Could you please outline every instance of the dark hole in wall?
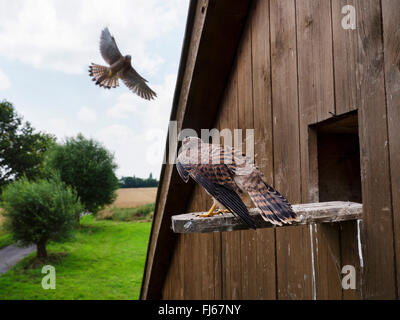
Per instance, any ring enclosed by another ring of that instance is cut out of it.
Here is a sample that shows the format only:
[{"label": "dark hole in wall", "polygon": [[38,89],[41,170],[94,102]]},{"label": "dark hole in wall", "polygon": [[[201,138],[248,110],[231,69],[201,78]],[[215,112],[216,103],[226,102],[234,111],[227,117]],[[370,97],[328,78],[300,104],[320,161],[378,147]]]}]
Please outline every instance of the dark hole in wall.
[{"label": "dark hole in wall", "polygon": [[352,112],[342,116],[333,118],[321,123],[317,124],[315,128],[317,135],[318,175],[319,202],[334,201],[349,201],[362,203],[361,179],[360,158],[360,152],[358,128],[358,119],[357,112]]},{"label": "dark hole in wall", "polygon": [[[309,127],[310,187],[310,200],[314,202],[341,201],[348,201],[362,203],[360,157],[360,153],[357,110],[346,114],[334,117]],[[316,282],[322,282],[321,288],[326,286],[329,290],[322,289],[317,292],[317,299],[361,299],[361,277],[357,277],[356,290],[343,290],[341,283],[342,275],[341,271],[343,266],[350,265],[355,266],[357,275],[361,275],[359,252],[357,237],[358,233],[358,221],[347,221],[338,223],[320,224],[315,234],[317,238],[319,245],[315,260],[317,265],[316,272]]]}]

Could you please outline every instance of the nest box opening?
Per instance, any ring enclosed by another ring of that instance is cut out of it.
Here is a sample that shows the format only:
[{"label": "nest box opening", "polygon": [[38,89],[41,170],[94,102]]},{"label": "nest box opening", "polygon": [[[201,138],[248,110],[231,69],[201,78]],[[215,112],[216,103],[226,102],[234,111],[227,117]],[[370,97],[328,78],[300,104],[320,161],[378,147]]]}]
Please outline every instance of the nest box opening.
[{"label": "nest box opening", "polygon": [[348,201],[362,203],[361,177],[360,158],[360,151],[358,125],[358,115],[357,110],[343,115],[334,117],[325,121],[310,126],[310,143],[315,144],[309,148],[310,152],[315,154],[310,154],[310,160],[315,166],[310,166],[310,170],[314,170],[316,173],[309,175],[316,179],[312,185],[316,187],[313,193],[314,201],[318,202],[337,201]]}]

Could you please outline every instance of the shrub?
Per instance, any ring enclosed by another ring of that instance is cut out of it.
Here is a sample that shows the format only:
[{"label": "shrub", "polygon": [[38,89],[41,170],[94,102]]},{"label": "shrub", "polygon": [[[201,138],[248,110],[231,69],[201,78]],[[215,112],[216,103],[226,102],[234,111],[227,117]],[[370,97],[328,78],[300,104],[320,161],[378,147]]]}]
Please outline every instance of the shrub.
[{"label": "shrub", "polygon": [[4,210],[3,214],[6,218],[5,225],[8,230],[12,233],[13,240],[18,242],[23,247],[34,243],[37,247],[37,257],[43,259],[47,257],[46,245],[50,240],[55,241],[62,241],[69,237],[73,228],[76,216],[80,214],[83,209],[75,192],[70,188],[65,186],[57,176],[50,179],[42,179],[35,182],[31,182],[26,178],[20,179],[9,185],[3,190],[2,197],[2,206]]}]

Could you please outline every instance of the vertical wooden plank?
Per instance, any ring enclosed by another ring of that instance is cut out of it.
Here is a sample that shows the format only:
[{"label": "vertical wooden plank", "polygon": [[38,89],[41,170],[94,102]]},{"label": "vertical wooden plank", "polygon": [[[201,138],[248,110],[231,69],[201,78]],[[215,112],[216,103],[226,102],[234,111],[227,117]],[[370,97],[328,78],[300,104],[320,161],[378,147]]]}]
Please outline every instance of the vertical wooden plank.
[{"label": "vertical wooden plank", "polygon": [[202,261],[202,253],[200,243],[201,243],[200,239],[201,235],[199,234],[192,234],[192,246],[191,250],[193,251],[193,268],[191,271],[193,274],[193,284],[192,282],[193,290],[193,299],[198,300],[202,299],[202,272],[204,269],[204,261]]},{"label": "vertical wooden plank", "polygon": [[[209,276],[208,275],[209,271],[208,264],[208,258],[207,245],[208,239],[206,238],[210,235],[204,234],[195,234],[198,242],[198,248],[199,260],[195,261],[198,268],[197,271],[199,274],[199,296],[196,297],[196,299],[204,299],[204,300],[208,299],[208,280]],[[198,201],[201,203],[200,207],[202,212],[207,210],[207,202],[206,195],[202,192],[198,197]]]},{"label": "vertical wooden plank", "polygon": [[173,286],[174,296],[175,299],[180,300],[184,299],[184,271],[185,273],[184,266],[185,256],[184,245],[184,241],[183,237],[179,237],[177,250],[178,260],[178,261],[176,265],[176,269],[175,273],[176,275],[174,279],[175,286]]},{"label": "vertical wooden plank", "polygon": [[273,149],[272,114],[271,97],[272,99],[271,78],[270,45],[270,41],[269,0],[255,0],[254,14],[251,21],[252,35],[252,58],[253,92],[255,143],[255,160],[257,165],[264,174],[267,181],[272,183],[273,177]]},{"label": "vertical wooden plank", "polygon": [[[303,201],[312,202],[319,202],[319,184],[318,161],[318,135],[317,130],[311,127],[308,127],[308,150],[302,151],[307,153],[308,171],[308,179],[305,181],[303,181],[304,188],[308,189],[303,191],[302,198],[307,200]],[[306,163],[303,159],[301,163]],[[302,146],[304,149],[304,141]],[[304,134],[304,132],[300,134]]]},{"label": "vertical wooden plank", "polygon": [[[184,286],[184,293],[185,299],[201,299],[202,293],[202,266],[200,242],[198,234],[184,234],[185,252],[185,260],[184,269],[185,273]],[[200,211],[204,210],[204,204],[202,200],[203,191],[201,190],[199,186],[195,186],[188,206],[188,210],[192,211]]]},{"label": "vertical wooden plank", "polygon": [[[296,37],[296,18],[295,1],[291,0],[284,1],[276,0],[270,0],[271,38],[272,92],[274,148],[274,169],[275,173],[274,182],[275,187],[286,196],[293,203],[301,203],[300,151],[298,107]],[[309,231],[307,227],[297,227],[295,228],[280,228],[276,230],[277,267],[278,299],[309,299],[313,298],[312,285],[312,275]]]},{"label": "vertical wooden plank", "polygon": [[174,253],[173,258],[169,267],[166,278],[164,284],[163,288],[162,299],[167,300],[174,299],[173,297],[173,293],[172,286],[174,282],[174,270],[175,264],[174,266],[174,261],[176,258],[176,253]]},{"label": "vertical wooden plank", "polygon": [[211,236],[213,236],[212,248],[213,252],[213,268],[214,280],[213,287],[214,295],[213,299],[219,300],[222,299],[222,276],[221,272],[222,256],[222,246],[221,241],[222,237],[221,233],[215,233]]},{"label": "vertical wooden plank", "polygon": [[[253,108],[252,75],[252,50],[251,25],[250,23],[254,8],[252,8],[251,13],[248,19],[248,23],[244,30],[241,43],[238,52],[238,59],[237,63],[238,73],[238,105],[239,123],[238,128],[242,130],[243,145],[242,150],[246,153],[246,129],[254,129]],[[241,252],[242,274],[242,287],[244,299],[257,299],[257,271],[256,273],[257,259],[256,231],[250,231],[240,231],[241,235]]]},{"label": "vertical wooden plank", "polygon": [[229,236],[230,232],[223,232],[221,235],[221,253],[222,257],[221,264],[221,277],[222,287],[221,292],[222,294],[221,299],[226,300],[230,300],[231,298],[230,281],[231,275],[230,277],[231,272],[230,259],[231,252],[230,251],[231,247],[228,240],[229,240]]},{"label": "vertical wooden plank", "polygon": [[317,224],[312,226],[312,232],[311,234],[315,241],[313,249],[314,253],[315,286],[316,292],[316,298],[320,300],[334,299],[335,300],[342,299],[342,287],[341,283],[342,279],[341,270],[340,232],[340,226],[336,224],[329,225],[325,224]]},{"label": "vertical wooden plank", "polygon": [[214,265],[213,242],[213,234],[198,234],[199,240],[201,260],[199,264],[201,267],[201,295],[199,299],[209,300],[214,298]]},{"label": "vertical wooden plank", "polygon": [[[207,266],[203,266],[208,270],[207,285],[207,299],[218,299],[217,297],[221,290],[220,285],[220,265],[221,261],[220,242],[220,233],[213,233],[211,234],[207,234],[206,240],[207,246],[205,251],[207,260]],[[211,207],[213,201],[210,196],[206,195],[206,202],[207,208]],[[205,281],[203,278],[203,284]]]},{"label": "vertical wooden plank", "polygon": [[184,259],[183,254],[184,253],[183,248],[183,237],[180,235],[176,243],[176,248],[173,255],[167,277],[166,282],[164,289],[163,299],[167,299],[178,300],[183,299],[183,285],[184,287],[183,278],[184,272],[183,267],[183,263]]},{"label": "vertical wooden plank", "polygon": [[384,43],[386,88],[389,138],[390,156],[392,201],[393,203],[393,217],[395,241],[396,265],[398,298],[400,295],[400,138],[400,68],[400,1],[392,0],[382,0]]},{"label": "vertical wooden plank", "polygon": [[331,11],[330,1],[323,0],[297,1],[297,37],[298,59],[299,102],[300,112],[301,116],[310,124],[317,121],[322,121],[332,116],[330,112],[334,113],[334,98],[333,67],[332,44]]},{"label": "vertical wooden plank", "polygon": [[355,66],[358,62],[357,57],[358,46],[357,45],[357,30],[345,29],[342,26],[342,20],[345,16],[342,12],[342,8],[347,5],[356,6],[356,0],[332,0],[332,18],[333,40],[334,64],[335,85],[336,97],[336,114],[339,115],[356,109],[359,107],[357,101],[357,85],[356,70]]},{"label": "vertical wooden plank", "polygon": [[170,264],[169,269],[167,272],[167,273],[162,290],[162,298],[163,300],[167,300],[172,299],[171,297],[170,286],[172,278],[171,273],[172,267],[173,267],[171,262],[171,266]]},{"label": "vertical wooden plank", "polygon": [[[213,236],[213,247],[212,245],[213,253],[213,262],[214,284],[214,299],[219,300],[223,298],[223,286],[224,282],[222,278],[223,277],[222,264],[222,260],[224,255],[222,251],[224,248],[222,244],[222,233],[218,232],[219,233],[213,233],[212,238]],[[220,105],[220,110],[224,110],[227,98],[227,88],[225,88],[223,99]],[[220,132],[222,128],[221,123],[221,119],[222,113],[220,112],[217,119],[215,126]],[[220,143],[223,143],[222,138]]]},{"label": "vertical wooden plank", "polygon": [[184,234],[182,235],[184,242],[184,254],[185,258],[184,263],[184,299],[190,300],[191,299],[195,299],[194,289],[193,284],[194,279],[193,275],[194,267],[194,261],[193,256],[194,258],[193,245],[193,237],[189,234]]},{"label": "vertical wooden plank", "polygon": [[[310,145],[317,142],[310,134],[309,125],[332,117],[331,113],[335,114],[332,42],[331,5],[330,1],[322,0],[314,0],[310,1],[297,1],[297,31],[299,98],[300,122],[300,133],[302,181],[302,202],[306,203],[314,200],[316,182],[310,179],[318,178],[312,171],[318,168],[310,165],[317,165],[314,158],[310,159],[310,151],[317,152],[316,147]],[[324,225],[319,226],[315,225],[309,228],[311,238],[315,238],[312,249],[313,276],[315,280],[313,287],[316,291],[314,297],[318,299],[341,299],[342,295],[341,281],[340,234],[338,226]]]},{"label": "vertical wooden plank", "polygon": [[256,232],[252,230],[253,231],[239,231],[241,234],[241,240],[240,244],[241,250],[241,256],[242,272],[241,276],[242,280],[242,291],[243,299],[248,300],[253,300],[257,299],[257,257]]},{"label": "vertical wooden plank", "polygon": [[[241,236],[241,232],[223,232],[222,237],[223,248],[222,269],[224,282],[223,285],[223,299],[242,299],[242,293],[241,276],[242,272],[240,240]],[[232,131],[238,127],[238,109],[237,94],[238,88],[237,79],[238,75],[237,68],[237,64],[235,63],[232,68],[232,72],[228,83],[225,103],[222,107],[221,111],[220,122],[221,129],[230,128]]]},{"label": "vertical wooden plank", "polygon": [[[266,181],[270,184],[273,184],[273,135],[272,131],[271,80],[270,45],[270,41],[269,0],[257,0],[254,5],[254,13],[251,20],[252,42],[252,57],[253,95],[255,147],[255,163],[263,173]],[[260,299],[276,299],[276,293],[275,246],[275,231],[272,229],[256,230],[257,260],[256,264],[258,281],[257,284],[257,297]]]},{"label": "vertical wooden plank", "polygon": [[[332,20],[333,42],[334,63],[336,115],[339,115],[359,108],[360,106],[357,97],[358,88],[357,81],[357,70],[356,66],[358,62],[358,34],[357,30],[342,28],[342,20],[345,16],[342,12],[342,8],[347,5],[355,7],[357,6],[356,0],[332,0]],[[357,285],[356,290],[342,290],[343,299],[357,299],[362,297],[362,292],[361,283],[362,273],[358,249],[358,228],[356,223],[346,223],[341,225],[341,229],[340,233],[341,239],[341,251],[342,267],[345,265],[351,265],[356,268],[357,276]],[[356,16],[357,21],[360,18]]]},{"label": "vertical wooden plank", "polygon": [[382,16],[380,1],[370,0],[357,0],[356,4],[357,16],[358,50],[357,63],[357,82],[358,86],[357,99],[360,110],[359,117],[362,183],[362,195],[364,207],[362,229],[362,245],[365,265],[364,269],[363,290],[364,298],[371,299],[394,299],[397,295],[396,289],[392,207],[391,198],[387,121],[384,80],[384,70]]},{"label": "vertical wooden plank", "polygon": [[[195,274],[196,270],[195,269],[196,262],[195,261],[196,254],[194,250],[194,239],[193,235],[189,234],[185,234],[181,235],[183,238],[185,255],[184,266],[184,299],[196,299],[195,286],[194,288]],[[197,186],[195,186],[192,193],[191,199],[189,200],[188,207],[190,209],[197,209],[196,198],[198,195],[199,191]]]},{"label": "vertical wooden plank", "polygon": [[[231,299],[231,280],[230,282],[232,268],[230,259],[232,246],[230,241],[230,233],[224,232],[221,236],[222,264],[221,268],[222,272],[221,279],[222,277],[222,299]],[[237,83],[233,83],[233,78],[232,74],[228,81],[227,87],[226,87],[223,100],[221,106],[219,118],[219,122],[220,130],[229,129],[233,129],[230,125],[229,119],[231,118],[230,113],[231,115],[234,104],[236,108],[236,101],[232,100],[233,95],[232,90],[237,91],[236,84]],[[225,143],[227,141],[222,141]]]},{"label": "vertical wooden plank", "polygon": [[[196,271],[198,274],[198,278],[195,280],[199,282],[193,285],[198,288],[196,299],[210,299],[210,295],[209,284],[213,282],[213,273],[209,272],[213,271],[212,264],[212,256],[209,250],[210,234],[196,234],[195,236],[197,244],[197,248],[192,248],[198,252],[197,260],[195,260],[196,266]],[[200,211],[204,211],[208,210],[207,202],[209,197],[201,187],[201,191],[197,199],[199,203],[199,207]]]},{"label": "vertical wooden plank", "polygon": [[224,232],[222,235],[223,243],[225,247],[224,258],[223,272],[225,272],[224,294],[222,298],[228,300],[237,300],[244,299],[242,292],[242,281],[241,276],[242,272],[241,255],[241,233],[238,231],[231,232]]},{"label": "vertical wooden plank", "polygon": [[[228,242],[228,238],[227,233],[221,233],[220,246],[221,253],[220,270],[220,275],[221,295],[218,299],[230,299],[230,272],[231,268],[230,263],[230,243]],[[229,107],[232,99],[230,99],[231,94],[232,80],[232,74],[228,80],[224,93],[220,108],[220,112],[218,116],[218,127],[220,131],[229,128]],[[226,143],[226,142],[221,139],[221,143]],[[214,267],[217,268],[217,266]]]},{"label": "vertical wooden plank", "polygon": [[226,300],[230,299],[229,298],[229,291],[230,293],[229,287],[230,271],[229,258],[230,248],[228,244],[227,243],[227,239],[226,232],[222,232],[221,235],[221,299]]},{"label": "vertical wooden plank", "polygon": [[310,1],[297,1],[297,36],[298,58],[298,76],[299,98],[300,131],[302,182],[302,203],[313,201],[311,198],[315,192],[310,184],[310,175],[309,142],[309,131],[308,126],[326,119],[332,117],[331,113],[335,113],[334,94],[332,43],[331,14],[331,8],[330,1],[322,0],[314,0]]},{"label": "vertical wooden plank", "polygon": [[[198,263],[201,269],[200,271],[201,275],[201,294],[198,299],[214,299],[214,259],[213,240],[214,242],[213,234],[198,234],[200,260]],[[201,202],[201,206],[204,210],[208,210],[212,203],[212,200],[209,195],[204,192],[202,192],[199,198]]]}]

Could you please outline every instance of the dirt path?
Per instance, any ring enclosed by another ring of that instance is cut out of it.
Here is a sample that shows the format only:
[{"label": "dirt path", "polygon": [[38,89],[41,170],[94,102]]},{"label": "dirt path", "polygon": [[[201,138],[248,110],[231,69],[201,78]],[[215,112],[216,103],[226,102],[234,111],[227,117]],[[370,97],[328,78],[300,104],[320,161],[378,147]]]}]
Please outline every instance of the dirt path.
[{"label": "dirt path", "polygon": [[2,249],[0,249],[0,275],[6,272],[23,258],[32,252],[36,250],[36,246],[34,245],[25,248],[21,248],[14,245],[10,245]]}]

